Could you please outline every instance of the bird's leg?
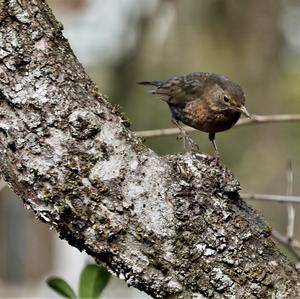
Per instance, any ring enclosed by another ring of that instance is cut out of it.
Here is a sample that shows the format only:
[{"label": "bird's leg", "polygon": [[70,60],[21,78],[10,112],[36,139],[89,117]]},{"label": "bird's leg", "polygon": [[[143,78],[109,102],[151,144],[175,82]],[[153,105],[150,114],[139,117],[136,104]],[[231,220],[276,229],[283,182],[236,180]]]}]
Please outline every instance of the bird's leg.
[{"label": "bird's leg", "polygon": [[198,147],[196,143],[192,140],[184,129],[175,118],[172,118],[172,123],[176,125],[180,131],[180,135],[182,140],[183,140],[183,143],[185,151],[188,151],[189,146],[192,149],[196,148],[198,151]]},{"label": "bird's leg", "polygon": [[215,155],[213,155],[217,158],[221,157],[219,155],[219,154],[217,146],[215,139],[215,133],[209,133],[209,139],[212,143],[215,151]]}]

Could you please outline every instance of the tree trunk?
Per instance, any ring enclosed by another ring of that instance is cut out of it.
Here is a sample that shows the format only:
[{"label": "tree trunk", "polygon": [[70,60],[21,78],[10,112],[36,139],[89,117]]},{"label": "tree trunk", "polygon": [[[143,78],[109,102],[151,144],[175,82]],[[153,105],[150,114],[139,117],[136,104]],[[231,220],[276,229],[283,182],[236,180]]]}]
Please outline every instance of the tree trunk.
[{"label": "tree trunk", "polygon": [[160,157],[146,147],[128,128],[128,123],[117,109],[111,106],[102,95],[98,94],[95,86],[75,57],[67,41],[62,35],[62,26],[56,21],[49,8],[43,0],[20,1],[14,0],[0,0],[1,63],[0,68],[0,154],[2,175],[29,208],[43,221],[58,231],[59,235],[80,250],[84,250],[98,261],[104,263],[116,274],[124,278],[128,283],[157,298],[300,298],[299,275],[295,269],[278,250],[270,238],[270,228],[254,210],[246,205],[238,196],[239,184],[229,171],[209,157],[198,153]]}]

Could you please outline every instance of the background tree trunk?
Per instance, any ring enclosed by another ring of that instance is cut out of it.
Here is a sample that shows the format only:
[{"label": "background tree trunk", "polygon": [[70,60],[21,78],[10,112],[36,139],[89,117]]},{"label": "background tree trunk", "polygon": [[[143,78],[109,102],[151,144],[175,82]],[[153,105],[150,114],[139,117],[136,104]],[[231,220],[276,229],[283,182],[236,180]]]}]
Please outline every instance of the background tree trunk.
[{"label": "background tree trunk", "polygon": [[295,269],[277,249],[270,238],[270,229],[258,215],[238,197],[239,184],[229,171],[209,157],[198,153],[160,157],[141,143],[128,128],[128,121],[100,95],[74,56],[66,40],[62,35],[62,27],[55,19],[46,3],[41,0],[24,1],[8,0],[0,2],[0,60],[0,113],[1,171],[6,180],[34,213],[78,249],[86,251],[98,261],[104,263],[116,274],[126,279],[127,283],[140,289],[157,298],[300,298],[299,275]]}]

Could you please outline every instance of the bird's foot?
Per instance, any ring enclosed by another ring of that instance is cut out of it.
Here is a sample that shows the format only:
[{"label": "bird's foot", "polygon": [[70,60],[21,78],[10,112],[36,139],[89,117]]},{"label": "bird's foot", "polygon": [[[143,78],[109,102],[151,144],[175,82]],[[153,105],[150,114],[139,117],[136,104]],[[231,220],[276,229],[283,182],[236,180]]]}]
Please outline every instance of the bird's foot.
[{"label": "bird's foot", "polygon": [[211,160],[213,164],[217,165],[220,164],[220,155],[218,151],[215,151],[214,155],[213,155]]},{"label": "bird's foot", "polygon": [[181,139],[183,143],[184,149],[186,152],[190,151],[199,152],[199,147],[193,140],[185,131],[181,131],[181,134],[179,135],[179,139]]},{"label": "bird's foot", "polygon": [[190,151],[194,151],[198,152],[199,150],[199,148],[197,144],[193,141],[185,130],[179,123],[175,118],[172,118],[172,122],[177,126],[180,132],[179,139],[181,139],[183,143],[184,149],[186,152]]}]

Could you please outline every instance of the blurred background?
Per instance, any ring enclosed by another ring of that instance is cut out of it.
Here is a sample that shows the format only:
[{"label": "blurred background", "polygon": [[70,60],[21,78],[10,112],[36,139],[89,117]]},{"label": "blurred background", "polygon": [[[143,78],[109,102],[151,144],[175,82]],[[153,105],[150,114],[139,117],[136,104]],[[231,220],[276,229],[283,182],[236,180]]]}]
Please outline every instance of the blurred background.
[{"label": "blurred background", "polygon": [[[295,0],[254,0],[250,1],[196,0],[182,1],[166,0],[47,0],[56,16],[64,25],[64,33],[75,53],[103,94],[108,95],[111,102],[122,106],[132,124],[131,128],[135,131],[171,127],[170,113],[166,104],[146,93],[144,87],[136,85],[137,81],[167,78],[196,71],[208,71],[224,74],[241,85],[246,93],[248,110],[255,114],[300,113],[300,2]],[[22,203],[6,186],[2,184],[0,195],[0,298],[57,298],[54,292],[47,288],[45,279],[52,274],[62,276],[76,288],[80,270],[89,258],[61,240],[43,224],[34,219],[32,214],[24,209]],[[287,161],[292,160],[294,180],[293,194],[300,195],[300,122],[254,125],[236,128],[217,135],[217,140],[223,163],[230,169],[240,181],[243,192],[285,194],[287,186]],[[287,220],[286,206],[278,203],[251,201],[252,205],[262,213],[270,224],[280,232],[285,233]],[[146,138],[145,144],[161,155],[183,152],[181,141],[174,136]],[[126,286],[123,282],[115,278],[110,283],[102,298],[148,298],[146,295]],[[206,133],[196,132],[191,134],[204,153],[214,153]],[[295,239],[300,239],[300,210],[296,207]],[[289,252],[284,252],[292,258]]]}]

